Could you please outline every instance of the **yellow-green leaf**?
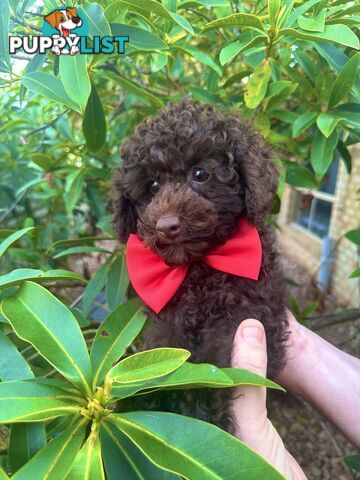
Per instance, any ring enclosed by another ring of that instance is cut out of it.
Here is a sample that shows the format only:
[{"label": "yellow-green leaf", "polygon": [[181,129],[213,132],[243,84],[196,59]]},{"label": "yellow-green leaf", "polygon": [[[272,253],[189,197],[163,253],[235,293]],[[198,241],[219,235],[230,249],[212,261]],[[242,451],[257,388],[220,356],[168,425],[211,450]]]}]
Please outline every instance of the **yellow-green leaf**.
[{"label": "yellow-green leaf", "polygon": [[245,103],[247,107],[253,109],[258,106],[265,96],[267,88],[271,75],[271,70],[269,60],[265,59],[255,70],[253,74],[250,78],[246,86],[245,91],[244,97]]}]

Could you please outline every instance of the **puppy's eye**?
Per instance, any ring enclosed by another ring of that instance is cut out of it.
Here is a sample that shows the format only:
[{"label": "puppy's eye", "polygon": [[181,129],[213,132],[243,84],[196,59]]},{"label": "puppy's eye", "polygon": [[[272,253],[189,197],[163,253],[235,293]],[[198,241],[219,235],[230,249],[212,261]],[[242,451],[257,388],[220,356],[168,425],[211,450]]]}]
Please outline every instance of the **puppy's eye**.
[{"label": "puppy's eye", "polygon": [[60,19],[60,21],[65,21],[65,18],[62,16]]},{"label": "puppy's eye", "polygon": [[153,179],[155,180],[151,180],[149,186],[150,191],[155,194],[156,193],[159,191],[160,187],[160,183],[157,180]]},{"label": "puppy's eye", "polygon": [[192,179],[197,182],[202,183],[206,182],[208,180],[209,176],[209,174],[201,167],[194,167],[192,173]]}]

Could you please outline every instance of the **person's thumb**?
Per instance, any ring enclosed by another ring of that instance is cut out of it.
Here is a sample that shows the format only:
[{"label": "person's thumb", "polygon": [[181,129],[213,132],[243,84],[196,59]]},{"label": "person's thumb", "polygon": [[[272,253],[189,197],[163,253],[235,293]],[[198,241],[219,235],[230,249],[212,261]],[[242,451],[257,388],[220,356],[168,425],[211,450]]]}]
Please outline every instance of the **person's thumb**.
[{"label": "person's thumb", "polygon": [[[267,363],[266,338],[263,325],[258,320],[252,319],[247,319],[242,322],[238,328],[234,339],[232,355],[232,366],[236,368],[245,369],[262,376],[266,377]],[[233,409],[236,426],[236,436],[245,441],[251,441],[263,433],[263,430],[266,426],[267,415],[266,406],[266,387],[257,387],[247,386],[237,388],[234,393]]]}]

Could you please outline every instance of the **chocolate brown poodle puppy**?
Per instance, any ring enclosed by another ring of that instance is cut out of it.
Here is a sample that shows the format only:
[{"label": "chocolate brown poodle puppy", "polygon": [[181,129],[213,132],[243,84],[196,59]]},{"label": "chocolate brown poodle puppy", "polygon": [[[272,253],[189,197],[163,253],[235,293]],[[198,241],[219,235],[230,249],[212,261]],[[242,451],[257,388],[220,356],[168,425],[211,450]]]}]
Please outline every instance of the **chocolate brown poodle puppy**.
[{"label": "chocolate brown poodle puppy", "polygon": [[[125,141],[121,150],[122,164],[114,182],[114,222],[120,242],[127,242],[130,234],[137,234],[145,246],[171,266],[189,265],[185,278],[171,299],[157,314],[146,305],[147,312],[152,321],[145,335],[145,348],[164,346],[185,348],[192,352],[191,362],[211,363],[221,367],[230,367],[233,339],[238,326],[245,318],[257,318],[264,324],[267,333],[269,364],[268,376],[273,377],[284,365],[287,324],[285,309],[285,286],[278,260],[274,235],[265,220],[271,209],[277,185],[277,170],[271,161],[271,154],[251,127],[234,115],[224,115],[215,110],[213,106],[196,104],[186,99],[163,109],[156,117],[145,121],[136,128],[134,135]],[[262,248],[261,265],[258,279],[247,278],[213,268],[203,261],[207,255],[236,235],[240,235],[239,226],[244,219],[258,231]],[[184,393],[167,394],[168,409],[210,421],[231,431],[231,418],[229,412],[230,390],[197,390]]]}]

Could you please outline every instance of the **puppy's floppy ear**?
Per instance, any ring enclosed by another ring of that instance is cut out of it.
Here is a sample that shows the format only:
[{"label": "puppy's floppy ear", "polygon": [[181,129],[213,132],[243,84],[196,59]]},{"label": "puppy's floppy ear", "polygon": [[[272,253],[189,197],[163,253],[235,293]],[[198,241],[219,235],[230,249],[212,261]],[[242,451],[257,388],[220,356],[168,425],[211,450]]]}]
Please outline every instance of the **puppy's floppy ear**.
[{"label": "puppy's floppy ear", "polygon": [[121,243],[126,243],[130,234],[132,233],[136,233],[137,218],[134,206],[132,202],[127,196],[122,184],[121,173],[117,171],[113,184],[113,200],[112,204],[113,214],[113,222],[118,238]]},{"label": "puppy's floppy ear", "polygon": [[54,28],[56,28],[57,24],[58,24],[57,19],[58,14],[58,10],[56,10],[51,13],[45,16],[44,19],[46,21]]},{"label": "puppy's floppy ear", "polygon": [[271,151],[264,147],[260,138],[255,133],[251,133],[246,146],[241,142],[237,142],[235,149],[235,162],[243,183],[245,190],[245,203],[247,214],[249,221],[255,225],[262,225],[267,215],[271,211],[278,182],[278,167],[273,163]]},{"label": "puppy's floppy ear", "polygon": [[69,7],[65,10],[68,12],[69,12],[72,17],[76,17],[78,16],[76,10],[77,9],[73,7]]}]

